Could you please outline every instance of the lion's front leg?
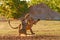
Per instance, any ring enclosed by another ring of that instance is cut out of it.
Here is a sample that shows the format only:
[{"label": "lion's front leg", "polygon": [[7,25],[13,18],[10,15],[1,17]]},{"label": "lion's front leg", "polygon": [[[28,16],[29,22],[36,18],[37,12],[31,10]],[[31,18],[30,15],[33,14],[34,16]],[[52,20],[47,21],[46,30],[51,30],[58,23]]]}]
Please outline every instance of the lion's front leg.
[{"label": "lion's front leg", "polygon": [[35,34],[32,30],[31,28],[30,30],[31,34]]}]

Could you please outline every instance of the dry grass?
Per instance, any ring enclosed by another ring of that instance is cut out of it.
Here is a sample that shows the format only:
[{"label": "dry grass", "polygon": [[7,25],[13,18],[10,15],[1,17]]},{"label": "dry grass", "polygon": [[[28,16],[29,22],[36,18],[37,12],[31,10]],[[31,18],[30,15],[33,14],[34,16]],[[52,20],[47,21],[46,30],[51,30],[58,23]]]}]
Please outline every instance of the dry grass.
[{"label": "dry grass", "polygon": [[[40,40],[41,39],[41,40],[60,40],[60,37],[56,37],[56,36],[60,36],[60,21],[46,21],[46,20],[42,20],[38,22],[36,25],[33,25],[33,27],[32,28],[35,33],[35,35],[37,35],[37,36],[34,37],[32,36],[32,37],[26,37],[23,40],[26,39],[26,40],[30,40],[31,39],[32,40],[33,39],[33,40]],[[4,39],[5,40],[6,38],[11,40],[12,39],[12,40],[18,39],[19,40],[19,39],[22,39],[23,37],[22,38],[20,36],[18,36],[18,29],[13,29],[9,27],[8,23],[7,22],[0,22],[0,39]],[[17,22],[17,23],[13,24],[13,21],[12,21],[12,25],[14,25],[14,27],[17,26],[20,23],[20,21],[14,21],[14,22]],[[28,34],[30,34],[30,32],[28,31]],[[38,36],[38,35],[42,35],[42,36]],[[44,36],[44,35],[48,35],[48,36]],[[13,36],[10,36],[10,35],[13,35]],[[14,35],[16,35],[15,37]],[[52,37],[53,35],[54,37]],[[5,36],[5,35],[7,35]],[[8,36],[9,35],[9,36]]]},{"label": "dry grass", "polygon": [[[60,35],[60,21],[50,21],[43,20],[39,21],[35,26],[34,24],[32,28],[34,32],[38,35]],[[0,22],[0,34],[17,34],[18,33],[18,29],[13,29],[9,27],[8,22]],[[19,25],[20,21],[12,21],[12,24],[14,27]],[[15,23],[14,24],[14,22],[15,22]],[[17,22],[17,23],[16,24],[16,22]],[[29,34],[29,31],[28,32]]]}]

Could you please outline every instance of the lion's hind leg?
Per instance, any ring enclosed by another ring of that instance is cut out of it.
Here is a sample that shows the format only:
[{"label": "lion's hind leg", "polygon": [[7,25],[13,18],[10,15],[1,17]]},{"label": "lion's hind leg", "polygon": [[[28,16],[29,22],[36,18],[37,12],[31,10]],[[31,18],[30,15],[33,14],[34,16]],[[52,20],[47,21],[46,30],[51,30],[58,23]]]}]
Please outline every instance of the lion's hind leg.
[{"label": "lion's hind leg", "polygon": [[20,30],[19,31],[19,35],[23,34],[27,35],[26,30],[22,29]]}]

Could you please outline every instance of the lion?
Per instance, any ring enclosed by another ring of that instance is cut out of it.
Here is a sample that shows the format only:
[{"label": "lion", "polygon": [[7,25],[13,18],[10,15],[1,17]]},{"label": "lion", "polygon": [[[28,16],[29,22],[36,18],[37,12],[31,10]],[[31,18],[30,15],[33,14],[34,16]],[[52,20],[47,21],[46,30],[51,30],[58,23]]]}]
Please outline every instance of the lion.
[{"label": "lion", "polygon": [[25,31],[21,29],[22,25],[23,24],[19,24],[18,27],[14,27],[16,28],[12,27],[12,25],[10,23],[10,19],[8,22],[11,28],[16,29],[18,28],[19,30],[18,29],[19,35],[24,34],[28,34],[25,32],[28,30],[30,30],[31,34],[35,34],[32,29],[33,24],[35,24],[40,20],[39,18],[36,22],[32,17],[29,17],[29,15],[25,17],[25,19],[29,18],[27,21],[26,30],[26,31]]}]

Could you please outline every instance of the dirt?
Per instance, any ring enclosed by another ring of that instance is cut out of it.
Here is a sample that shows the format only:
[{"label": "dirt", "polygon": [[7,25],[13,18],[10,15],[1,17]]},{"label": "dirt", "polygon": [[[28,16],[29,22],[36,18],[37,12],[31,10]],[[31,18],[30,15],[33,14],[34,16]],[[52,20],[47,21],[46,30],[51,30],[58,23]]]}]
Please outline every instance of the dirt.
[{"label": "dirt", "polygon": [[41,36],[12,36],[8,35],[10,36],[0,36],[0,40],[60,40],[60,37],[58,36],[45,36],[47,35],[43,36],[45,35]]}]

